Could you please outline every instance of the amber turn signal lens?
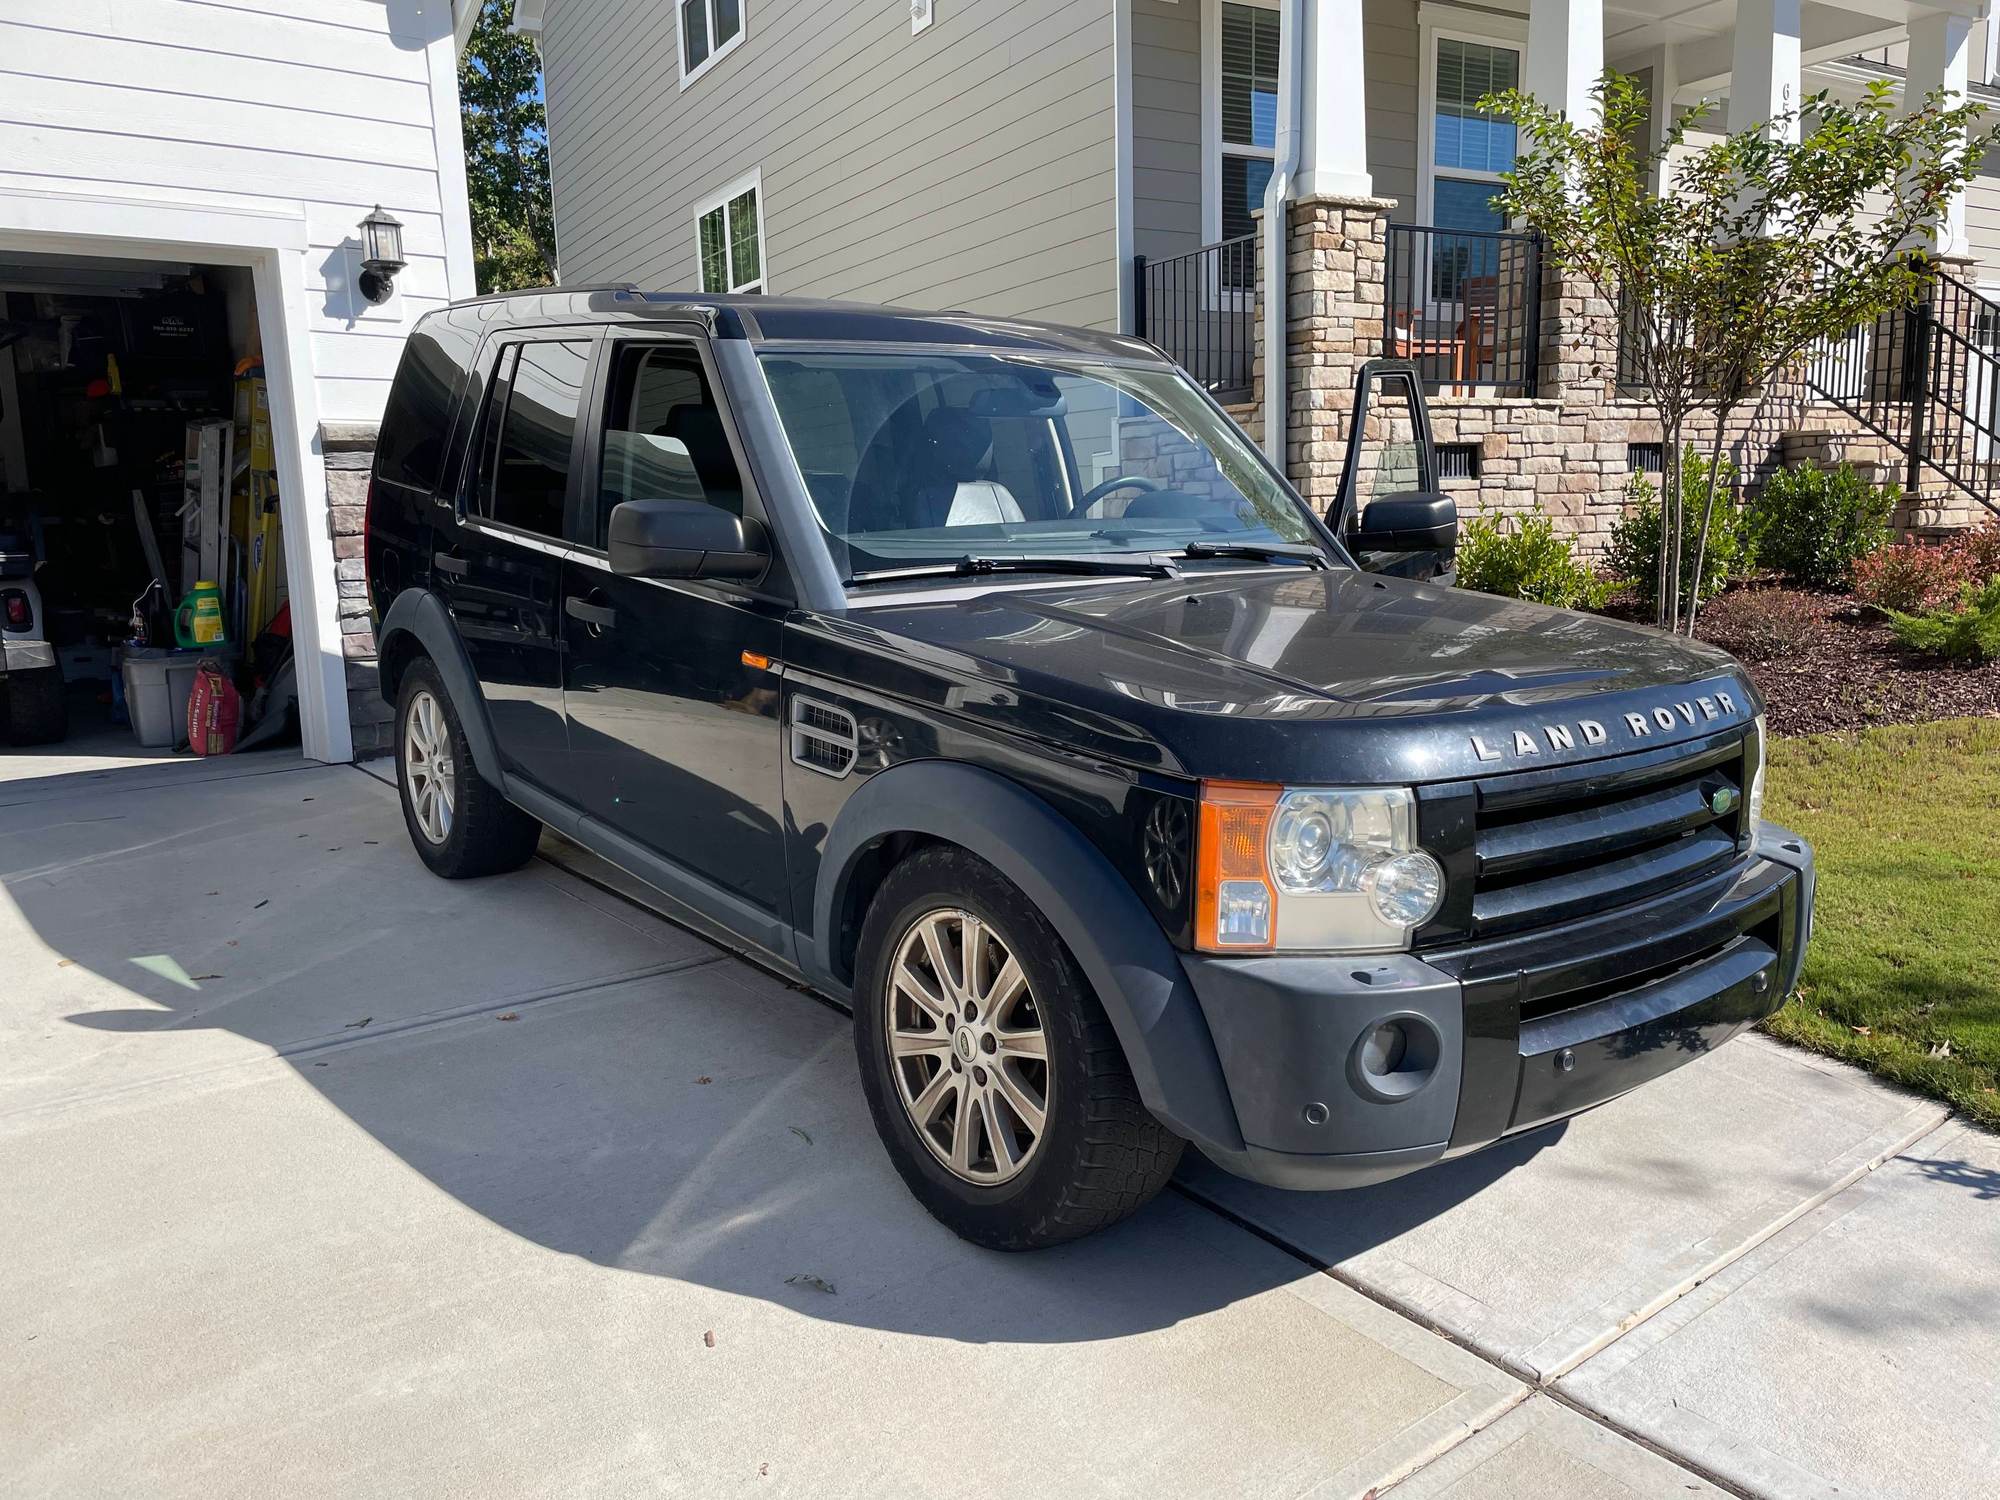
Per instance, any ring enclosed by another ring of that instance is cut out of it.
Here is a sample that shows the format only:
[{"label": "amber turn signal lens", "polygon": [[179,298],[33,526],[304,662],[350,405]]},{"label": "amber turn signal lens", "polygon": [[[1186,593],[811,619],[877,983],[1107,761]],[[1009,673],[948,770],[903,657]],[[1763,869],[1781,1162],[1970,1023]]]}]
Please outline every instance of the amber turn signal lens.
[{"label": "amber turn signal lens", "polygon": [[1266,855],[1270,822],[1282,791],[1279,786],[1253,783],[1209,781],[1202,784],[1197,835],[1195,934],[1196,947],[1211,951],[1240,952],[1272,947],[1275,940],[1276,903]]}]

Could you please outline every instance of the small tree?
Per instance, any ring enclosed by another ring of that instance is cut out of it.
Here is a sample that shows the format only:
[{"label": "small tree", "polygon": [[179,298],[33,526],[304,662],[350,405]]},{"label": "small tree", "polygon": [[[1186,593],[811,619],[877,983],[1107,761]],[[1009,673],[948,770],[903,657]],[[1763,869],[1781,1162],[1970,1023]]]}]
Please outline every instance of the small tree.
[{"label": "small tree", "polygon": [[558,279],[543,85],[538,54],[529,38],[510,30],[511,0],[485,0],[459,66],[459,86],[477,285],[481,293],[554,283]]},{"label": "small tree", "polygon": [[[1595,88],[1596,117],[1576,122],[1517,89],[1482,100],[1483,109],[1518,126],[1524,146],[1495,203],[1541,235],[1551,263],[1590,282],[1620,310],[1638,375],[1662,424],[1664,461],[1656,618],[1663,628],[1691,631],[1699,602],[1678,581],[1700,576],[1726,424],[1736,409],[1814,343],[1914,302],[1925,288],[1928,250],[1947,200],[1967,185],[1999,131],[1970,134],[1980,110],[1935,96],[1901,112],[1882,83],[1853,105],[1817,93],[1766,126],[1690,147],[1687,137],[1713,110],[1705,100],[1676,119],[1657,146],[1647,150],[1650,103],[1636,79],[1607,70]],[[1713,416],[1708,503],[1689,506],[1679,474],[1686,423],[1699,410]],[[1692,547],[1697,566],[1684,570],[1683,552]],[[1664,191],[1647,191],[1657,169]],[[1796,121],[1802,138],[1786,139]]]}]

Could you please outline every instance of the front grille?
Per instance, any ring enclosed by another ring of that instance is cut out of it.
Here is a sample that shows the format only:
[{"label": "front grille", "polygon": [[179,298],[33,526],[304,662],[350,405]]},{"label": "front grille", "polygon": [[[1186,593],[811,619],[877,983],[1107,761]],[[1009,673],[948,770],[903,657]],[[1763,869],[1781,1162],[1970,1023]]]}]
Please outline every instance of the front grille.
[{"label": "front grille", "polygon": [[1707,876],[1736,858],[1743,828],[1747,737],[1737,731],[1691,744],[1570,767],[1489,779],[1475,786],[1472,935],[1495,936],[1561,922],[1627,904]]}]

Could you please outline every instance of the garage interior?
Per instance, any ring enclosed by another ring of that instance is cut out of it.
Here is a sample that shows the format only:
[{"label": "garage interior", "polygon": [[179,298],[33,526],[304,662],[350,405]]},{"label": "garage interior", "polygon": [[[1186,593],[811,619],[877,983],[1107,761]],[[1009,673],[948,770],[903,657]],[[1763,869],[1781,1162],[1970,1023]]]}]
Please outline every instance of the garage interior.
[{"label": "garage interior", "polygon": [[59,744],[65,754],[155,757],[298,742],[278,486],[252,272],[246,267],[0,251],[0,537],[7,630],[48,641],[60,669],[62,715],[26,721],[28,696],[18,681],[7,683],[0,741]]}]

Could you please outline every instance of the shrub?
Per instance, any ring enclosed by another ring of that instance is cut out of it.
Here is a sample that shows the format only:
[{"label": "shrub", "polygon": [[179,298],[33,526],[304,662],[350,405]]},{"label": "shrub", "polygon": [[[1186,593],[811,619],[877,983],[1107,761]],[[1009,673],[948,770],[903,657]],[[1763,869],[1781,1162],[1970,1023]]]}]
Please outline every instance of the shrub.
[{"label": "shrub", "polygon": [[[1627,512],[1613,525],[1607,562],[1613,575],[1630,583],[1645,603],[1656,603],[1661,531],[1661,509],[1654,484],[1643,474],[1634,474],[1626,487]],[[1734,501],[1735,464],[1725,454],[1719,460],[1708,545],[1702,568],[1700,599],[1705,601],[1719,594],[1730,578],[1749,573],[1756,555],[1745,517]],[[1707,493],[1709,464],[1689,445],[1681,460],[1681,488],[1687,521],[1681,564],[1681,586],[1684,594],[1694,579],[1702,503]]]},{"label": "shrub", "polygon": [[1809,461],[1797,467],[1778,471],[1761,489],[1750,506],[1750,526],[1760,564],[1776,568],[1801,586],[1844,589],[1852,583],[1855,563],[1878,550],[1889,540],[1888,519],[1899,492],[1895,486],[1870,486],[1845,461],[1829,471]]},{"label": "shrub", "polygon": [[1966,558],[1961,550],[1949,544],[1909,542],[1890,544],[1855,564],[1855,592],[1861,599],[1891,611],[1907,613],[1939,608],[1956,598],[1963,584],[1973,581],[1965,569]]},{"label": "shrub", "polygon": [[1967,586],[1977,587],[2000,575],[2000,525],[1991,524],[1936,542],[1894,543],[1855,564],[1855,591],[1860,598],[1888,610],[1907,613],[1938,609],[1953,604]]},{"label": "shrub", "polygon": [[1924,654],[1955,661],[1984,662],[2000,660],[2000,577],[1980,586],[1964,585],[1956,606],[1934,608],[1919,614],[1897,613],[1892,616],[1894,632],[1901,643]]},{"label": "shrub", "polygon": [[2000,521],[1989,521],[1984,525],[1960,534],[1951,544],[1959,548],[1967,559],[1969,576],[1975,581],[1983,582],[2000,576]]},{"label": "shrub", "polygon": [[1457,583],[1467,589],[1569,609],[1601,607],[1615,585],[1574,558],[1571,541],[1557,535],[1548,517],[1529,514],[1510,528],[1505,519],[1475,518],[1462,525],[1456,556]]},{"label": "shrub", "polygon": [[[1734,597],[1728,606],[1730,639],[1713,638],[1732,652],[1749,661],[1780,660],[1809,645],[1824,629],[1813,597],[1786,589],[1749,589]],[[1714,615],[1708,617],[1711,627],[1717,622]]]}]

